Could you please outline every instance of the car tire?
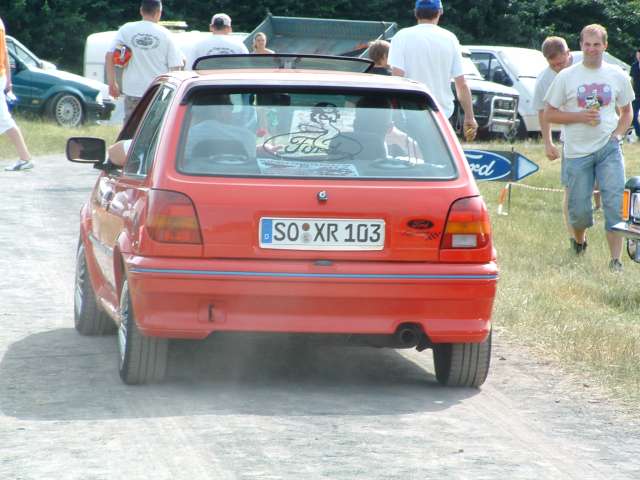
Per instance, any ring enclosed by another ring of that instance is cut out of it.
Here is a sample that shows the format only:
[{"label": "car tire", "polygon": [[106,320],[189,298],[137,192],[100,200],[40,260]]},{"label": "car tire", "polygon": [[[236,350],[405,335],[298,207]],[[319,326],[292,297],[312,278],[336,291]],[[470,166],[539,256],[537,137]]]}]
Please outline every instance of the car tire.
[{"label": "car tire", "polygon": [[640,263],[640,240],[633,239],[627,238],[626,241],[626,247],[627,253],[630,259],[637,263]]},{"label": "car tire", "polygon": [[441,385],[453,387],[479,387],[486,381],[490,364],[492,334],[490,333],[486,340],[480,343],[463,343],[435,344],[433,350],[433,356],[436,376],[437,380]]},{"label": "car tire", "polygon": [[120,306],[121,321],[118,332],[119,368],[119,373],[123,382],[130,385],[159,382],[165,378],[168,353],[168,339],[144,336],[138,329],[129,292],[128,281],[125,280],[122,287]]},{"label": "car tire", "polygon": [[70,93],[62,92],[54,96],[47,104],[47,115],[60,126],[71,128],[80,126],[84,120],[84,106],[82,100],[75,95]]},{"label": "car tire", "polygon": [[88,269],[85,249],[83,243],[79,242],[77,253],[74,295],[74,322],[75,328],[80,334],[89,336],[113,333],[117,330],[114,322],[98,305]]}]

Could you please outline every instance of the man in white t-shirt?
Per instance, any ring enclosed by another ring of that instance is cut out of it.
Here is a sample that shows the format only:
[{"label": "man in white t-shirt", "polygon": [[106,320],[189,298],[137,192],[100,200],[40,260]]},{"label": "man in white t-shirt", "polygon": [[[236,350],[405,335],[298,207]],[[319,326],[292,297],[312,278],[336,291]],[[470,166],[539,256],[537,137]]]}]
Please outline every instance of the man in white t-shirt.
[{"label": "man in white t-shirt", "polygon": [[466,140],[473,140],[477,130],[477,123],[474,116],[471,92],[465,79],[462,64],[462,56],[459,41],[454,34],[438,26],[443,10],[441,0],[416,0],[414,11],[418,24],[412,27],[402,29],[392,38],[388,61],[394,74],[425,83],[448,119],[454,114],[454,96],[451,86],[451,80],[454,80],[458,99],[464,111],[464,132]]},{"label": "man in white t-shirt", "polygon": [[603,62],[603,56],[607,46],[607,33],[604,27],[595,24],[584,27],[580,35],[580,43],[584,61],[559,72],[545,97],[545,117],[550,122],[564,125],[566,166],[569,220],[574,230],[578,253],[583,253],[586,246],[586,230],[593,225],[593,210],[591,199],[594,184],[597,180],[600,189],[605,220],[606,235],[611,257],[609,264],[611,271],[618,272],[622,270],[620,259],[623,240],[611,231],[612,226],[621,221],[621,209],[625,178],[621,143],[632,119],[631,102],[635,98],[629,78],[619,67]]},{"label": "man in white t-shirt", "polygon": [[[542,52],[549,65],[537,76],[533,99],[533,108],[537,111],[547,158],[552,162],[561,156],[559,149],[554,144],[550,124],[544,115],[545,104],[544,99],[553,81],[558,73],[574,63],[574,59],[564,38],[555,36],[550,36],[545,39],[542,45]],[[568,219],[568,209],[567,205],[568,199],[566,173],[566,161],[562,155],[561,164],[561,183],[565,188],[563,203],[563,214],[566,226],[569,233],[571,246],[575,251],[576,247],[575,233]]]},{"label": "man in white t-shirt", "polygon": [[[142,96],[155,77],[171,70],[177,70],[184,67],[184,58],[168,29],[158,25],[162,12],[162,4],[160,0],[142,0],[140,8],[141,21],[130,22],[120,27],[112,44],[106,55],[107,77],[110,94],[115,98],[119,97],[122,92],[125,97],[125,123]],[[114,51],[128,48],[131,56],[123,69],[122,84],[120,87],[116,80],[114,60]]]},{"label": "man in white t-shirt", "polygon": [[188,68],[193,68],[193,64],[197,58],[210,55],[248,54],[248,50],[242,42],[234,39],[230,34],[232,34],[231,19],[227,14],[221,13],[217,13],[211,18],[210,30],[212,35],[200,41],[195,47],[193,53],[193,58],[189,59]]}]

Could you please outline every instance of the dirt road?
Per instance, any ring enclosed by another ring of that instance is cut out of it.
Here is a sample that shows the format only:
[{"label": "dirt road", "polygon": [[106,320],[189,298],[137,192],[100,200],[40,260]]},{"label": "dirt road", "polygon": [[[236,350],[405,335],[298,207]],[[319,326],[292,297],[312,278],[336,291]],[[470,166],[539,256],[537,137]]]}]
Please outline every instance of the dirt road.
[{"label": "dirt road", "polygon": [[348,347],[315,342],[302,346],[289,338],[228,335],[197,343],[183,342],[172,345],[168,380],[163,385],[124,387],[116,373],[116,337],[83,338],[73,330],[72,296],[79,209],[97,174],[88,166],[68,164],[60,155],[37,159],[36,169],[28,173],[0,172],[0,407],[0,479],[281,479],[581,479],[640,479],[640,429],[637,420],[621,417],[605,398],[507,344],[498,330],[490,378],[481,390],[439,388],[434,379],[430,353]]}]

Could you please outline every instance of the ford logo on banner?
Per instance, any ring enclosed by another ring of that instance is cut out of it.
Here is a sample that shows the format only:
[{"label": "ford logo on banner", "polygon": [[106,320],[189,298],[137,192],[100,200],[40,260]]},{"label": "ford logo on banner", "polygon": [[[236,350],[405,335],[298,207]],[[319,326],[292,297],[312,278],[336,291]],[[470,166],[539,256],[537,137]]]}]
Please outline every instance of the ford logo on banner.
[{"label": "ford logo on banner", "polygon": [[539,169],[538,165],[515,151],[508,152],[504,152],[477,150],[465,150],[465,154],[466,158],[474,177],[478,181],[518,181],[534,173]]}]

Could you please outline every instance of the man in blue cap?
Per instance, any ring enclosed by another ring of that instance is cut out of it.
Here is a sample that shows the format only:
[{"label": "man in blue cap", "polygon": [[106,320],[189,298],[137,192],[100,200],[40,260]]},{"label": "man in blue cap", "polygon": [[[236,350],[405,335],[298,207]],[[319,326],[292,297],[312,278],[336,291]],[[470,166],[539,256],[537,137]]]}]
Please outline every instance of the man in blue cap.
[{"label": "man in blue cap", "polygon": [[454,114],[454,97],[451,87],[451,80],[454,80],[458,99],[464,111],[464,131],[466,140],[473,140],[477,130],[477,123],[474,116],[471,92],[465,80],[462,62],[462,56],[459,41],[454,34],[438,26],[439,20],[443,13],[441,0],[417,0],[415,6],[415,15],[418,23],[414,26],[400,30],[392,39],[388,62],[392,66],[394,75],[403,76],[424,83],[429,89],[445,115],[449,118]]}]

